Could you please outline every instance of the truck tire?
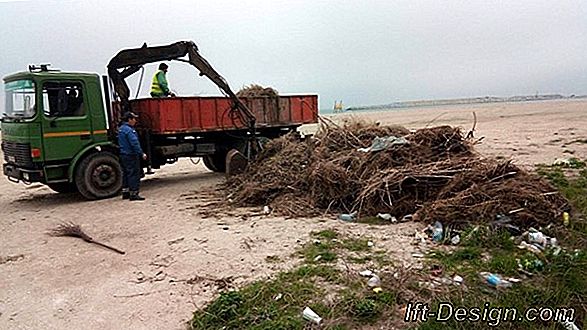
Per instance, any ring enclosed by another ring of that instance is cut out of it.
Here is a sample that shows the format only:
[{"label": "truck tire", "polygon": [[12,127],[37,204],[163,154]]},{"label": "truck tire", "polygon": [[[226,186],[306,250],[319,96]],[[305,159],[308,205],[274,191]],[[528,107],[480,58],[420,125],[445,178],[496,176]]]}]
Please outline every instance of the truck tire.
[{"label": "truck tire", "polygon": [[214,172],[217,172],[224,173],[226,168],[226,153],[215,153],[215,154],[204,156],[203,159],[204,165],[210,170]]},{"label": "truck tire", "polygon": [[90,155],[84,158],[77,166],[75,174],[75,179],[76,185],[81,195],[90,200],[107,198],[119,194],[122,186],[122,169],[118,159],[114,154],[107,152],[98,152]]},{"label": "truck tire", "polygon": [[208,168],[210,171],[217,172],[217,168],[214,165],[212,161],[212,155],[207,155],[202,157],[203,162],[206,168]]},{"label": "truck tire", "polygon": [[69,193],[73,193],[78,191],[76,186],[74,183],[66,182],[60,182],[58,183],[48,183],[47,186],[54,191],[58,193],[62,193],[64,194]]}]

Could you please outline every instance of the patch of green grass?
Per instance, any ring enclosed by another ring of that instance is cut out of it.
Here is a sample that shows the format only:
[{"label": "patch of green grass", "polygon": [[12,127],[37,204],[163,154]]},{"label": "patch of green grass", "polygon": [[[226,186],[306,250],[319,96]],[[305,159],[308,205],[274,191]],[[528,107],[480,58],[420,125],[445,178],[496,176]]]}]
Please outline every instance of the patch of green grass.
[{"label": "patch of green grass", "polygon": [[[311,327],[310,323],[302,318],[302,311],[307,305],[326,321],[323,327],[327,329],[355,329],[364,324],[372,324],[391,314],[399,300],[399,296],[394,287],[384,281],[382,292],[376,294],[366,284],[366,278],[344,271],[329,263],[314,262],[314,256],[321,255],[323,261],[329,253],[336,254],[351,250],[360,250],[350,252],[357,254],[365,253],[363,246],[367,247],[367,240],[343,237],[335,231],[322,231],[311,234],[311,241],[303,245],[298,252],[303,258],[304,263],[293,270],[279,273],[272,279],[254,282],[235,291],[222,292],[218,297],[204,308],[194,312],[194,316],[189,323],[190,329],[304,329]],[[386,252],[381,250],[370,251],[375,259],[387,257]]]},{"label": "patch of green grass", "polygon": [[305,306],[309,306],[323,315],[328,315],[330,309],[317,300],[324,294],[324,290],[315,284],[315,279],[324,276],[331,280],[335,277],[335,272],[327,266],[309,266],[289,272],[282,273],[272,280],[254,282],[237,291],[222,292],[219,297],[202,310],[196,311],[189,325],[192,329],[204,329],[241,328],[245,326],[251,329],[302,329],[306,323],[301,317],[301,312]]},{"label": "patch of green grass", "polygon": [[448,252],[440,251],[436,251],[430,254],[431,258],[441,263],[445,269],[450,270],[456,270],[458,266],[460,266],[465,263],[466,264],[471,264],[478,265],[481,261],[481,249],[478,247],[465,247],[456,250]]},{"label": "patch of green grass", "polygon": [[311,236],[319,238],[331,239],[329,240],[335,239],[338,237],[338,233],[337,232],[333,230],[327,229],[328,230],[323,230],[319,232],[312,233]]},{"label": "patch of green grass", "polygon": [[[574,207],[570,227],[563,227],[562,222],[544,232],[557,238],[559,242],[566,250],[557,255],[547,251],[541,258],[528,252],[517,249],[506,231],[496,232],[488,228],[479,227],[467,229],[462,235],[462,244],[454,253],[438,252],[431,254],[434,260],[440,263],[449,270],[455,270],[464,277],[468,290],[467,294],[451,291],[447,293],[434,296],[433,303],[437,306],[442,301],[450,301],[457,306],[482,308],[487,301],[491,306],[513,308],[523,311],[529,307],[575,307],[576,324],[581,328],[587,326],[587,255],[584,251],[587,240],[587,226],[583,217],[587,214],[587,170],[584,162],[576,160],[565,166],[538,166],[538,172],[553,184]],[[477,274],[481,271],[488,271],[508,277],[522,277],[518,270],[518,261],[535,275],[523,278],[522,282],[504,290],[497,290],[491,287]],[[477,328],[492,328],[488,322],[474,323],[460,323],[452,321],[440,323],[431,321],[419,325],[419,329],[469,329],[473,326]],[[502,322],[498,328],[511,329],[559,329],[558,325],[552,322],[522,322]],[[490,258],[477,259],[481,251]],[[568,176],[564,169],[576,170]],[[573,251],[575,247],[582,249],[577,253]]]},{"label": "patch of green grass", "polygon": [[474,226],[466,229],[461,236],[462,241],[461,245],[467,247],[490,248],[498,248],[502,250],[509,251],[515,250],[516,246],[511,238],[511,234],[505,229],[490,229],[489,227],[479,226]]},{"label": "patch of green grass", "polygon": [[371,248],[368,245],[368,243],[369,239],[365,238],[347,238],[349,239],[344,239],[341,244],[342,248],[355,252],[367,251]]},{"label": "patch of green grass", "polygon": [[560,166],[546,166],[542,165],[538,167],[538,173],[545,177],[560,191],[562,195],[570,201],[573,207],[573,216],[568,227],[563,229],[558,228],[553,232],[560,241],[564,241],[570,246],[580,248],[587,246],[587,222],[584,217],[587,216],[587,168],[583,168],[575,175],[571,177],[566,177],[564,172]]},{"label": "patch of green grass", "polygon": [[507,276],[518,276],[518,262],[516,256],[510,252],[496,251],[491,257],[491,259],[487,262],[486,266],[488,272],[498,273]]},{"label": "patch of green grass", "polygon": [[365,255],[363,256],[350,256],[346,259],[350,262],[356,264],[365,264],[373,260],[373,256],[369,255]]},{"label": "patch of green grass", "polygon": [[300,255],[304,257],[307,263],[329,263],[337,260],[338,256],[335,250],[337,246],[337,242],[334,241],[338,234],[331,230],[325,230],[320,232],[311,234],[312,237],[316,237],[316,240],[305,244],[299,252]]}]

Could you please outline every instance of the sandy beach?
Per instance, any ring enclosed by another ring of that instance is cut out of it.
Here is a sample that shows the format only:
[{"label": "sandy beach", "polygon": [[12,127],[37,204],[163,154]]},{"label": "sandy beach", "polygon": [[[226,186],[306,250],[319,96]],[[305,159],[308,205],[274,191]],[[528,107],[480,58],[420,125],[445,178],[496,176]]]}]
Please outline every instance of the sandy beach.
[{"label": "sandy beach", "polygon": [[[417,264],[410,255],[419,249],[409,244],[415,230],[424,226],[419,223],[407,223],[383,228],[337,221],[331,216],[309,219],[287,219],[265,215],[258,209],[211,210],[211,194],[224,179],[223,175],[210,172],[200,163],[194,165],[187,159],[166,167],[143,181],[143,192],[148,201],[130,204],[118,198],[89,202],[76,195],[59,195],[39,183],[28,186],[9,182],[5,177],[0,178],[0,274],[0,329],[183,329],[194,311],[212,299],[223,286],[236,286],[270,276],[279,270],[292,267],[298,260],[290,254],[308,239],[311,231],[332,228],[349,235],[370,235],[402,266]],[[461,127],[466,134],[473,125],[473,111],[477,117],[475,138],[480,139],[477,150],[486,156],[511,159],[517,164],[531,167],[537,163],[549,163],[570,157],[587,158],[587,101],[583,100],[503,103],[445,107],[414,108],[388,111],[334,114],[326,116],[338,123],[353,117],[416,129],[428,126],[452,125]],[[124,257],[73,238],[47,237],[46,231],[64,221],[75,221],[96,239],[126,251]],[[283,262],[277,264],[266,261],[269,256],[278,256]],[[317,127],[310,126],[302,129],[308,133]]]}]

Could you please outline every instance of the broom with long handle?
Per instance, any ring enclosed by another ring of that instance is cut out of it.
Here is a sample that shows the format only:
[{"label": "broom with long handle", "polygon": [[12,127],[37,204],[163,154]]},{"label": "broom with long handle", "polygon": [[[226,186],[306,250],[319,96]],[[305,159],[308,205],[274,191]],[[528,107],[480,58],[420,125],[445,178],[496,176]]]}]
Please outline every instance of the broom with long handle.
[{"label": "broom with long handle", "polygon": [[48,232],[49,235],[57,237],[63,236],[74,237],[80,238],[89,243],[92,243],[106,248],[116,252],[120,254],[125,254],[125,252],[113,247],[107,245],[103,243],[96,241],[85,233],[83,231],[79,225],[70,222],[68,223],[63,223]]}]

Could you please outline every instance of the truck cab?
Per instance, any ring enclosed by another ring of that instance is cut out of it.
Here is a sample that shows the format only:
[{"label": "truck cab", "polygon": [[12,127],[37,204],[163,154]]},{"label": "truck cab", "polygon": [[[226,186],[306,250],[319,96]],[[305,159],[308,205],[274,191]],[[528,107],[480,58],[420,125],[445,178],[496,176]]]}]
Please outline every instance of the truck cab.
[{"label": "truck cab", "polygon": [[[100,198],[117,193],[121,184],[121,172],[116,157],[116,145],[109,141],[108,132],[108,123],[100,76],[96,74],[86,73],[67,73],[48,69],[46,65],[39,67],[30,67],[28,72],[15,73],[4,78],[5,106],[2,115],[2,150],[4,154],[3,172],[11,181],[28,183],[41,182],[58,192],[72,192],[78,190],[86,197]],[[106,154],[107,159],[97,163],[88,160],[93,154]],[[93,168],[82,170],[81,166],[90,166]]]}]

